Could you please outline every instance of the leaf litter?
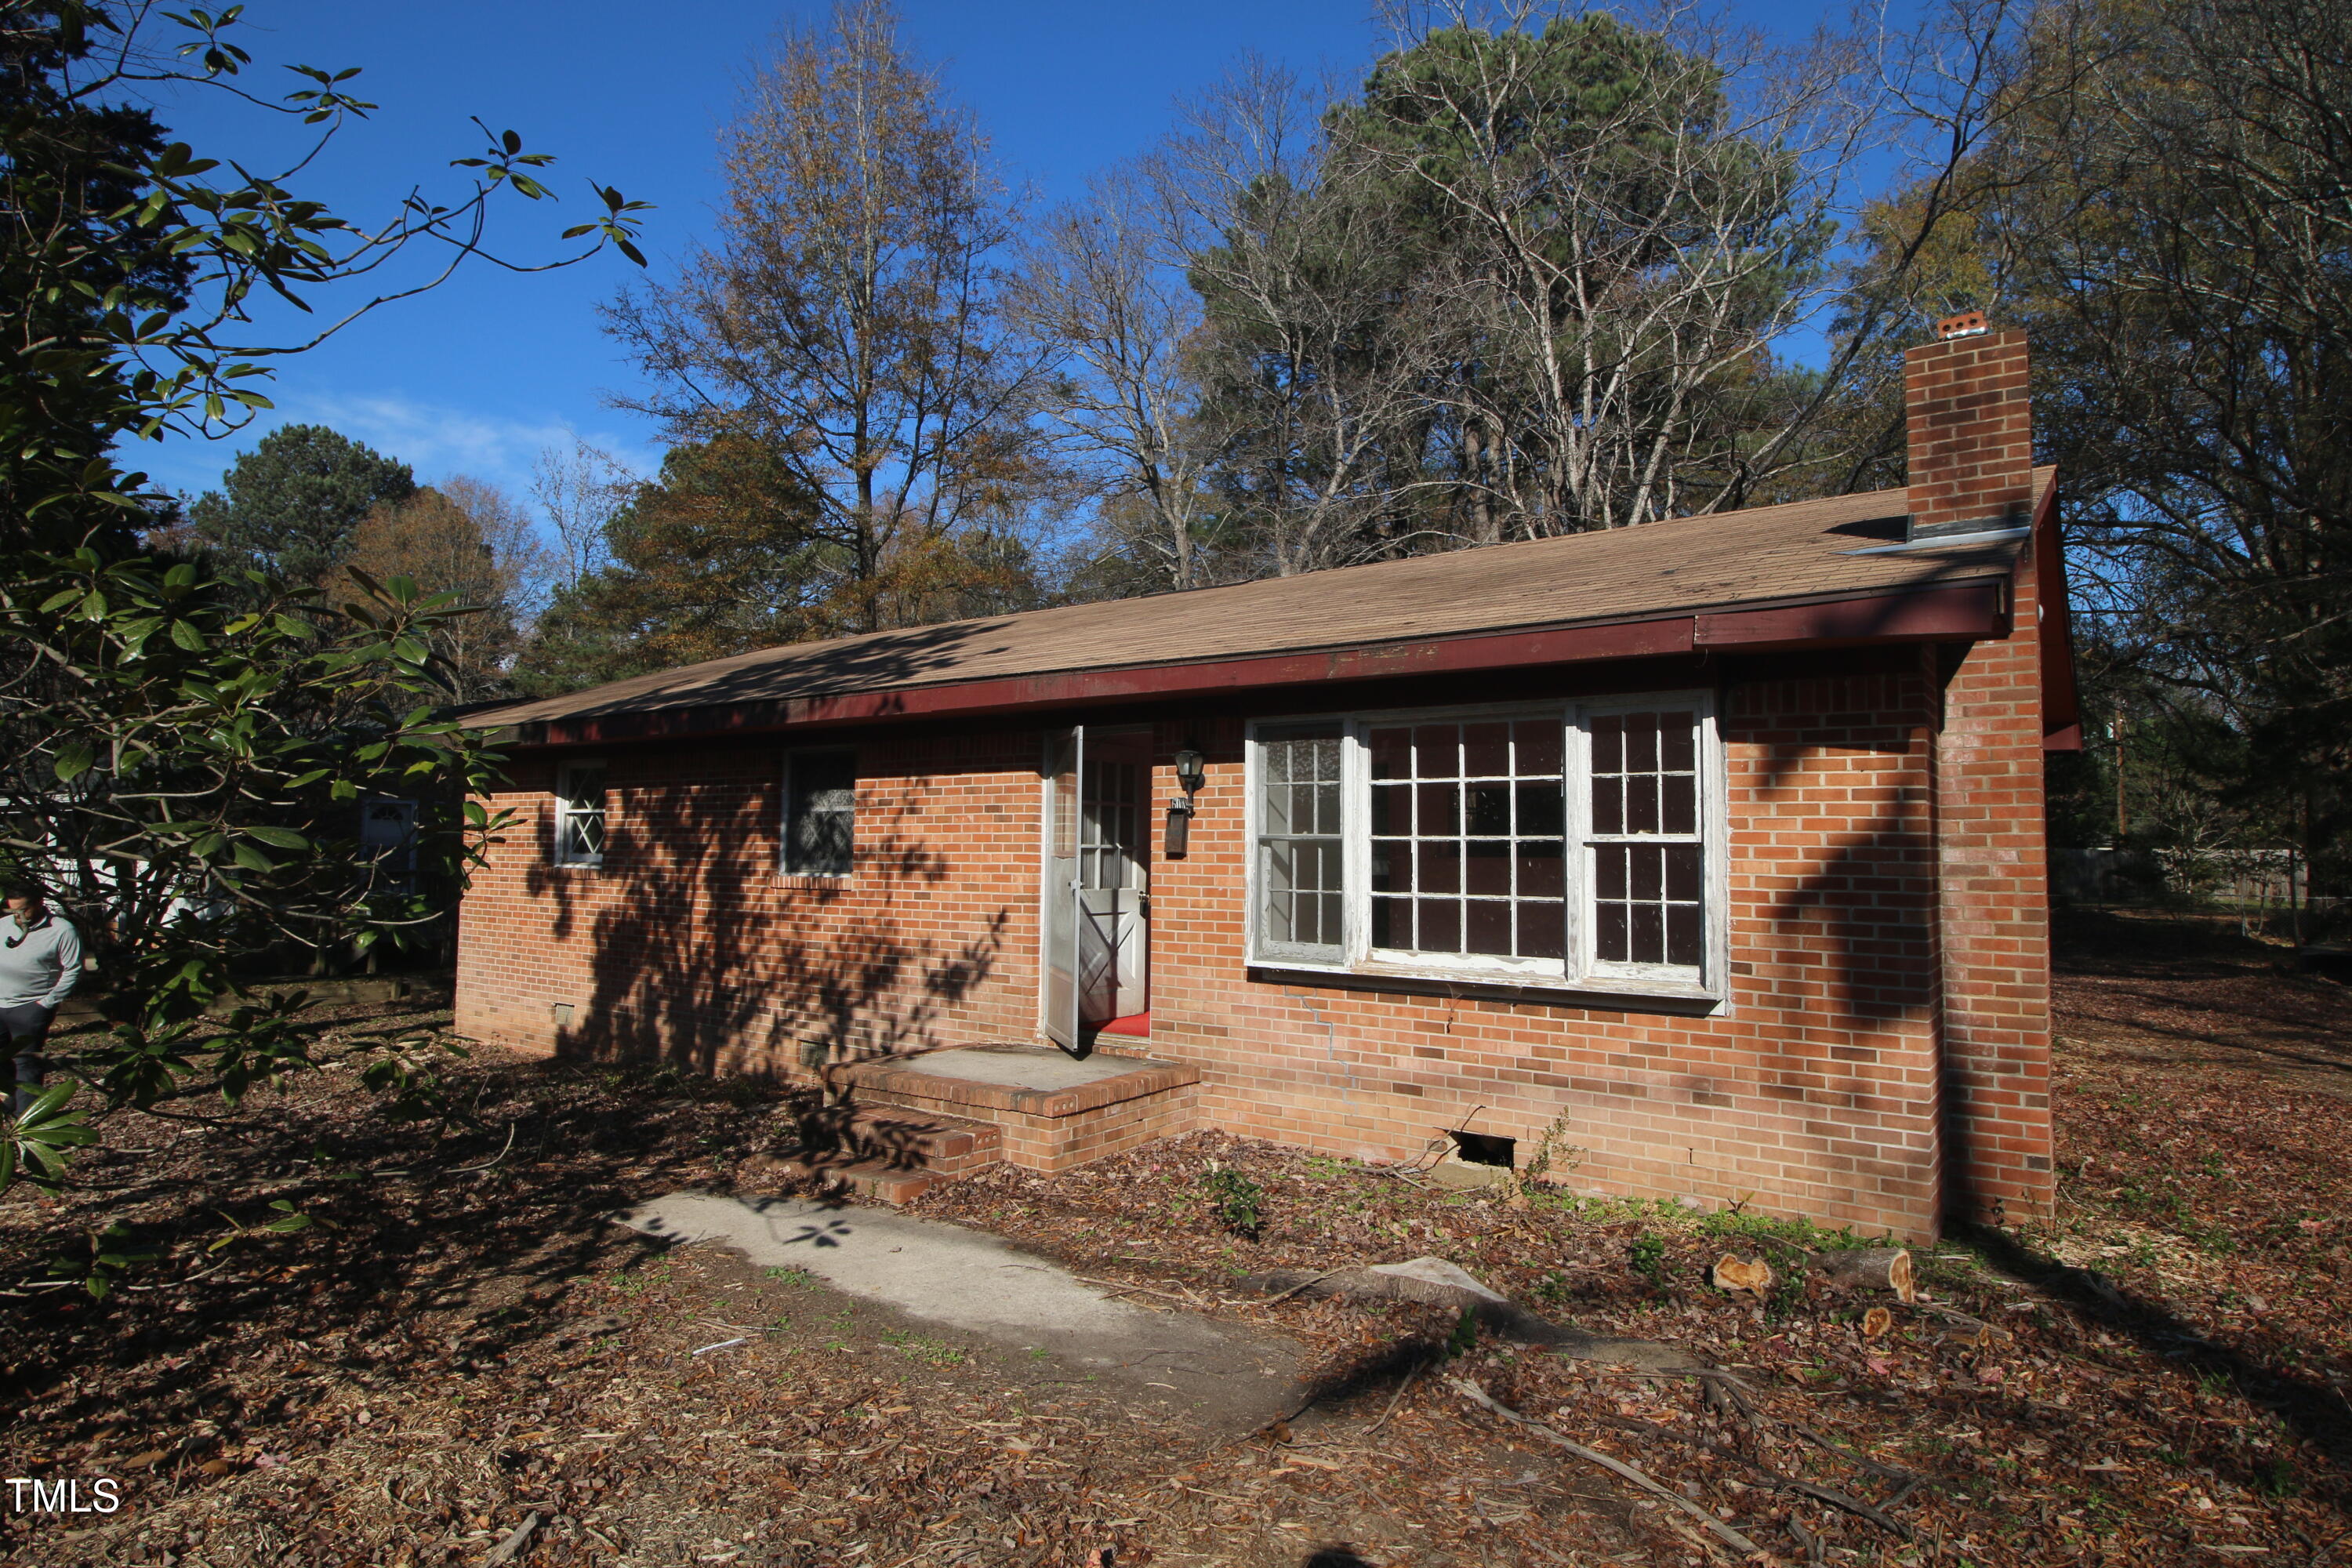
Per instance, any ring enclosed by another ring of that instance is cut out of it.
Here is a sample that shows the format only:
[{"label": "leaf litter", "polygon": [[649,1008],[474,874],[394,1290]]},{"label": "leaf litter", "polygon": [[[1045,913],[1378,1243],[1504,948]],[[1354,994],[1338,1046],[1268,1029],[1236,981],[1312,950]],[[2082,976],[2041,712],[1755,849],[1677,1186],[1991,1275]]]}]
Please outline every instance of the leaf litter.
[{"label": "leaf litter", "polygon": [[[290,1082],[232,1121],[107,1123],[83,1192],[0,1202],[0,1279],[36,1280],[62,1242],[116,1219],[172,1259],[102,1303],[60,1289],[10,1300],[8,1474],[122,1478],[126,1506],[112,1517],[0,1514],[0,1552],[11,1562],[117,1563],[1005,1563],[1459,1564],[1733,1562],[1741,1539],[1773,1561],[1887,1564],[2326,1563],[2347,1549],[2347,1177],[2352,1177],[2352,1007],[2342,986],[2280,971],[2277,952],[2210,921],[2087,913],[2062,931],[2056,1095],[2063,1180],[2055,1222],[1978,1231],[1916,1252],[1921,1301],[1829,1289],[1805,1254],[1855,1240],[1747,1213],[1440,1187],[1402,1173],[1209,1133],[1170,1141],[1051,1179],[1000,1168],[935,1190],[918,1211],[992,1230],[1148,1305],[1279,1331],[1312,1348],[1317,1399],[1246,1442],[1222,1442],[1054,1362],[960,1339],[706,1245],[665,1249],[605,1222],[614,1210],[684,1186],[728,1191],[739,1164],[789,1135],[785,1090],[480,1052],[460,1073],[469,1119],[435,1139],[386,1121],[348,1070]],[[1245,1277],[1437,1255],[1556,1323],[1677,1346],[1723,1377],[1648,1376],[1496,1340],[1437,1305],[1254,1293]],[[224,1212],[247,1219],[280,1199],[332,1224],[200,1258]],[[1708,1283],[1727,1254],[1772,1266],[1762,1293]],[[1570,1450],[1603,1457],[1683,1500],[1674,1504]],[[1250,1226],[1231,1225],[1236,1175],[1255,1189]],[[348,1008],[328,1028],[385,1026]]]}]

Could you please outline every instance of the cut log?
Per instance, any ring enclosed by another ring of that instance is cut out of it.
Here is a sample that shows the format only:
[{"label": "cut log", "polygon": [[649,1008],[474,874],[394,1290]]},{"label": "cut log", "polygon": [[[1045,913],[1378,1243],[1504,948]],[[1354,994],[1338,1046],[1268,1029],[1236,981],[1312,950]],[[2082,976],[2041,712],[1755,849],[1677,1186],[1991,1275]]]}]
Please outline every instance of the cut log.
[{"label": "cut log", "polygon": [[1874,1289],[1891,1290],[1906,1304],[1916,1299],[1916,1279],[1911,1255],[1902,1247],[1833,1250],[1810,1256],[1807,1266],[1839,1289]]},{"label": "cut log", "polygon": [[1727,1291],[1750,1291],[1759,1297],[1769,1295],[1775,1279],[1774,1273],[1768,1262],[1759,1258],[1752,1261],[1745,1260],[1732,1254],[1726,1254],[1715,1263],[1712,1272],[1712,1281],[1716,1288]]}]

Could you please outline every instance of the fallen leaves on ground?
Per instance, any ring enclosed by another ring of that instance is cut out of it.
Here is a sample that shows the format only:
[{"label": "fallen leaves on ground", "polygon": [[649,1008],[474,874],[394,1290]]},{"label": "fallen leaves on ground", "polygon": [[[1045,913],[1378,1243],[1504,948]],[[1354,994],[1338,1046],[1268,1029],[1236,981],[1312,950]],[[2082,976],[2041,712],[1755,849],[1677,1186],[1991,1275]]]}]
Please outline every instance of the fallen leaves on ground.
[{"label": "fallen leaves on ground", "polygon": [[[110,1122],[84,1192],[0,1203],[0,1279],[34,1279],[63,1237],[116,1217],[184,1259],[101,1303],[60,1289],[9,1301],[7,1474],[122,1476],[130,1501],[110,1519],[0,1516],[4,1550],[21,1563],[482,1563],[536,1517],[509,1560],[525,1563],[1075,1564],[1108,1547],[1118,1563],[1462,1564],[1730,1562],[1703,1522],[1449,1389],[1461,1379],[1523,1417],[1639,1470],[1788,1563],[2146,1564],[2320,1561],[2348,1534],[2345,1200],[2352,1158],[2352,1013],[2341,986],[2277,972],[2275,952],[2210,921],[2078,916],[2061,958],[2058,1102],[2063,1198],[2056,1223],[1920,1249],[1922,1302],[1832,1291],[1802,1266],[1805,1249],[1842,1240],[1756,1215],[1438,1187],[1427,1177],[1209,1134],[1173,1141],[1048,1180],[1001,1168],[936,1190],[921,1211],[993,1230],[1151,1305],[1286,1332],[1313,1349],[1319,1398],[1279,1431],[1222,1443],[1053,1362],[939,1331],[706,1245],[665,1251],[605,1217],[661,1191],[728,1187],[733,1167],[786,1135],[786,1100],[764,1088],[480,1054],[459,1075],[470,1118],[438,1140],[388,1123],[347,1070],[294,1081],[233,1120]],[[1480,1339],[1438,1308],[1246,1296],[1240,1275],[1400,1259],[1446,1257],[1535,1310],[1594,1331],[1670,1342],[1727,1370],[1736,1383],[1649,1378]],[[237,1243],[196,1279],[204,1238],[282,1198],[337,1227]],[[1204,1180],[1213,1165],[1258,1187],[1256,1238],[1228,1232]],[[1760,1296],[1706,1283],[1727,1253],[1773,1268]],[[1837,1501],[1878,1510],[1906,1539]]]}]

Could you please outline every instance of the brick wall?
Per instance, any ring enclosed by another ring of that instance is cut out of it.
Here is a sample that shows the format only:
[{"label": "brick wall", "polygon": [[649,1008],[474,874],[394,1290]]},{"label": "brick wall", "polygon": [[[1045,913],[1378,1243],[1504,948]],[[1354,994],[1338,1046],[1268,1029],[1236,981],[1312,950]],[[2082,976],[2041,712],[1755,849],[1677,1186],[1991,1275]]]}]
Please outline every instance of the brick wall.
[{"label": "brick wall", "polygon": [[[2041,550],[2024,548],[2013,584],[2011,636],[1972,645],[1948,671],[1935,768],[1939,855],[1944,1134],[1948,1142],[1946,1211],[1959,1217],[1993,1221],[2047,1215],[2053,1198],[2046,839],[2043,790]],[[1939,323],[1942,340],[1906,353],[1911,506],[1915,527],[2026,521],[2033,500],[2025,333],[1984,331],[1980,316]],[[2033,528],[2054,529],[2054,497],[2045,497]]]},{"label": "brick wall", "polygon": [[2035,577],[2030,552],[2018,574],[2012,637],[1973,646],[1947,682],[1945,717],[1937,750],[1936,802],[1940,835],[1940,910],[1945,1121],[1950,1149],[1947,1208],[1957,1216],[1997,1222],[2047,1215],[2053,1198],[2047,875]]},{"label": "brick wall", "polygon": [[1979,313],[1939,322],[1937,342],[1906,352],[1905,374],[1909,509],[1915,532],[1928,534],[1966,526],[2024,521],[2032,502],[2032,439],[2026,333],[2017,329],[1988,331]]},{"label": "brick wall", "polygon": [[[1720,671],[1730,808],[1731,1002],[1716,1016],[1443,988],[1396,990],[1251,972],[1244,950],[1243,712],[1157,720],[1152,799],[1174,794],[1173,752],[1190,743],[1210,757],[1188,858],[1152,867],[1152,1053],[1198,1067],[1204,1123],[1343,1154],[1414,1155],[1450,1126],[1533,1140],[1556,1121],[1585,1157],[1567,1179],[1576,1189],[1751,1206],[1920,1237],[1935,1228],[1942,1169],[1937,1048],[1937,671],[1911,652],[1861,652],[1823,661],[1756,660]],[[816,1059],[935,1045],[1036,1039],[1041,732],[1030,729],[916,735],[872,731],[859,748],[857,873],[840,885],[777,876],[780,743],[742,742],[610,750],[610,849],[602,870],[548,866],[549,763],[525,764],[496,803],[519,813],[463,909],[457,1024],[467,1033],[533,1049],[598,1055],[655,1051],[701,1068],[802,1072]]]},{"label": "brick wall", "polygon": [[846,879],[783,876],[780,868],[781,748],[621,748],[604,754],[608,765],[608,850],[599,869],[550,864],[552,762],[518,763],[509,787],[487,804],[514,814],[462,905],[457,1023],[466,1033],[535,1049],[656,1054],[707,1070],[775,1069],[989,1036],[1027,1025],[1034,996],[1038,735],[1028,732],[926,738],[859,747],[857,874]]},{"label": "brick wall", "polygon": [[1932,1006],[1933,865],[1928,833],[1930,683],[1916,669],[1877,676],[1734,681],[1724,715],[1731,816],[1731,1003],[1719,1017],[1563,1005],[1477,994],[1410,994],[1298,979],[1246,984],[1239,886],[1245,848],[1239,814],[1239,724],[1216,735],[1192,859],[1155,875],[1155,926],[1173,924],[1177,952],[1166,959],[1155,929],[1154,1047],[1204,1068],[1204,1104],[1215,1124],[1289,1142],[1357,1154],[1413,1154],[1448,1126],[1517,1137],[1523,1151],[1557,1118],[1586,1158],[1570,1180],[1579,1189],[1755,1206],[1918,1236],[1932,1229],[1937,1199]]}]

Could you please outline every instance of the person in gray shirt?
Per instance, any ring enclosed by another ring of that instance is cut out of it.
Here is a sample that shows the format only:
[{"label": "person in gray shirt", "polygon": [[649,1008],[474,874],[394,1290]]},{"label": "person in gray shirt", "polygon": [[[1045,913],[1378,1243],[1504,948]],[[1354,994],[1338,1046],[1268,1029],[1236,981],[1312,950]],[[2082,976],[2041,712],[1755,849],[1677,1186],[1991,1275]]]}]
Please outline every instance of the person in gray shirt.
[{"label": "person in gray shirt", "polygon": [[71,922],[48,909],[37,887],[26,880],[0,879],[0,896],[5,896],[5,912],[0,912],[0,1033],[15,1059],[15,1112],[21,1117],[38,1098],[47,1063],[39,1052],[58,1006],[74,989],[82,973],[81,938]]}]

